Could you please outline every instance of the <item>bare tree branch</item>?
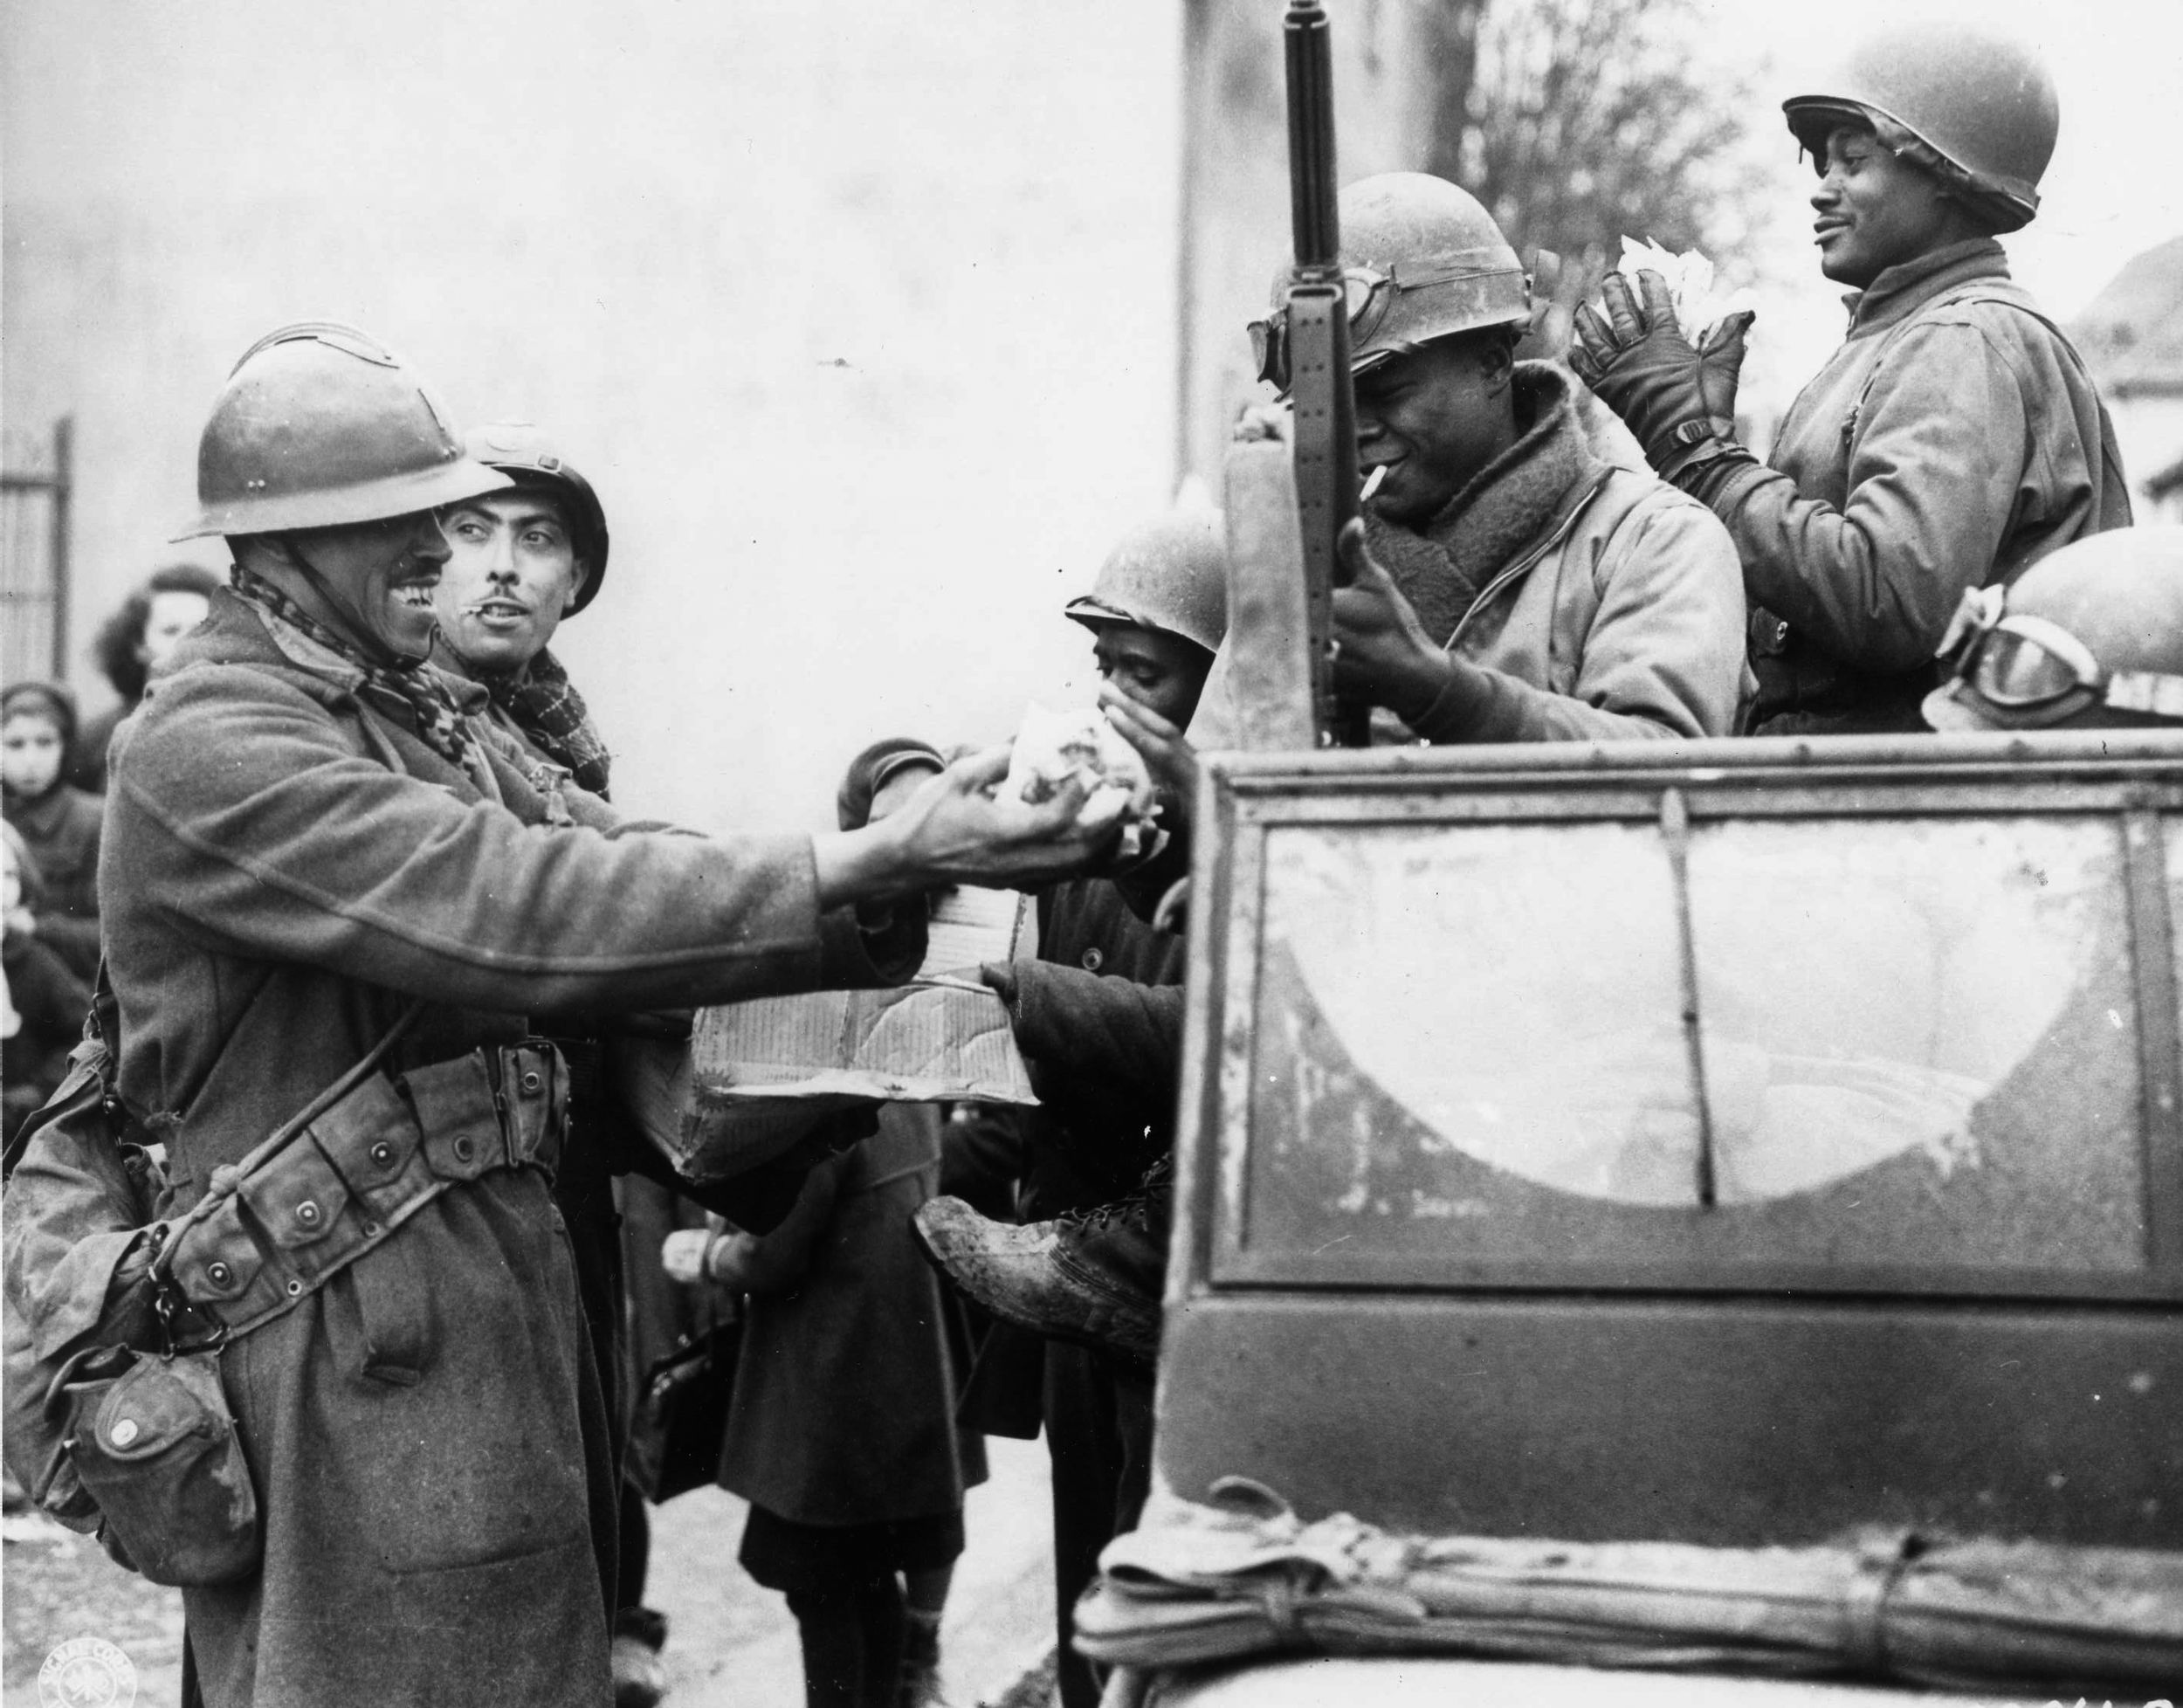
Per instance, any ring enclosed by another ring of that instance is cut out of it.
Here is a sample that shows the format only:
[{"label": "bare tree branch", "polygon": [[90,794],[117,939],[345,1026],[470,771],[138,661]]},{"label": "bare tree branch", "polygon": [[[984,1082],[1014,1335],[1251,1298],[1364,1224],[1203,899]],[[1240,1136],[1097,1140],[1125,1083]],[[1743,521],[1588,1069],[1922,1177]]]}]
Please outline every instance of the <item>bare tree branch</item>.
[{"label": "bare tree branch", "polygon": [[1704,16],[1698,0],[1452,0],[1442,16],[1429,169],[1461,183],[1481,199],[1519,249],[1539,244],[1571,254],[1594,242],[1611,250],[1620,234],[1654,236],[1677,248],[1705,244],[1718,230],[1734,230],[1753,184],[1734,164],[1753,112],[1748,79],[1703,64]]}]

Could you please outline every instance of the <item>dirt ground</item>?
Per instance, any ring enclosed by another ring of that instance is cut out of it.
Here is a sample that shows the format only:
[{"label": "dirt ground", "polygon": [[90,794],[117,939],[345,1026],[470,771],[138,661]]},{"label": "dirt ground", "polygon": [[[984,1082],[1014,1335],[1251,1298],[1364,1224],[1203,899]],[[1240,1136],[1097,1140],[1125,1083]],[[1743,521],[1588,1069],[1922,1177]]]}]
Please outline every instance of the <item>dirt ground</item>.
[{"label": "dirt ground", "polygon": [[[671,1634],[665,1651],[672,1708],[755,1708],[801,1700],[801,1665],[794,1624],[780,1598],[752,1583],[735,1561],[746,1505],[724,1491],[702,1490],[654,1511],[654,1552],[647,1601],[669,1614]],[[1046,1455],[1041,1443],[989,1442],[993,1480],[972,1492],[965,1519],[968,1539],[943,1629],[943,1678],[948,1701],[961,1708],[1007,1698],[1012,1708],[1033,1708],[1051,1689],[1018,1688],[1051,1649],[1052,1624]],[[178,1702],[182,1620],[179,1592],[152,1585],[111,1563],[95,1543],[33,1515],[12,1514],[1,1522],[5,1637],[0,1708],[38,1708],[38,1674],[48,1654],[71,1637],[99,1636],[120,1648],[137,1670],[136,1708],[168,1708]]]}]

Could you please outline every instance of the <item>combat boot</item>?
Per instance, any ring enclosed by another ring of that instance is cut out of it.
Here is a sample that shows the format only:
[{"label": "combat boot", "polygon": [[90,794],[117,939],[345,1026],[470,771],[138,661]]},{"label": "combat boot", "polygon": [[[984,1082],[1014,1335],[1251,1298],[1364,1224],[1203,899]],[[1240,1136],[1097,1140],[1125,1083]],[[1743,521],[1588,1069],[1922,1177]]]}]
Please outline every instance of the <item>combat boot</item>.
[{"label": "combat boot", "polygon": [[971,1299],[1001,1319],[1049,1337],[1077,1342],[1150,1364],[1157,1355],[1171,1205],[1170,1168],[1164,1157],[1130,1196],[1090,1210],[1068,1212],[1049,1222],[1015,1226],[982,1216],[959,1198],[936,1198],[918,1209],[913,1229],[929,1260]]}]

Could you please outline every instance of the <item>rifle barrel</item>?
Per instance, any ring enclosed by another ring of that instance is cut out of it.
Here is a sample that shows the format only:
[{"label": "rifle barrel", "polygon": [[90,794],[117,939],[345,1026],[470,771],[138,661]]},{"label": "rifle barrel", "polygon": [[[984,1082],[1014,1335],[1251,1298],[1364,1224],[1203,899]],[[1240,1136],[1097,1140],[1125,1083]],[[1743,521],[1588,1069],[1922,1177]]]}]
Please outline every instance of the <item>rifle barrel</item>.
[{"label": "rifle barrel", "polygon": [[1329,22],[1318,0],[1294,0],[1284,22],[1295,260],[1298,268],[1337,265],[1339,249],[1332,63]]}]

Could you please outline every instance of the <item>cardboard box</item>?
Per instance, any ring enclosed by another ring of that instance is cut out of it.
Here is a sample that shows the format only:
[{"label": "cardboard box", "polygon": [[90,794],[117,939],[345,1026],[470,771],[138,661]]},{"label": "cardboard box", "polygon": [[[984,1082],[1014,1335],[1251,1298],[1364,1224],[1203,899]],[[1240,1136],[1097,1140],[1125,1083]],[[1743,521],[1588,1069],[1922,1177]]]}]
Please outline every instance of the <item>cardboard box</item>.
[{"label": "cardboard box", "polygon": [[999,998],[981,987],[927,985],[761,999],[700,1010],[687,1051],[623,1050],[623,1090],[646,1134],[685,1177],[695,1181],[727,1179],[787,1151],[840,1111],[891,1101],[981,1101],[1031,1105],[1036,1101]]}]

